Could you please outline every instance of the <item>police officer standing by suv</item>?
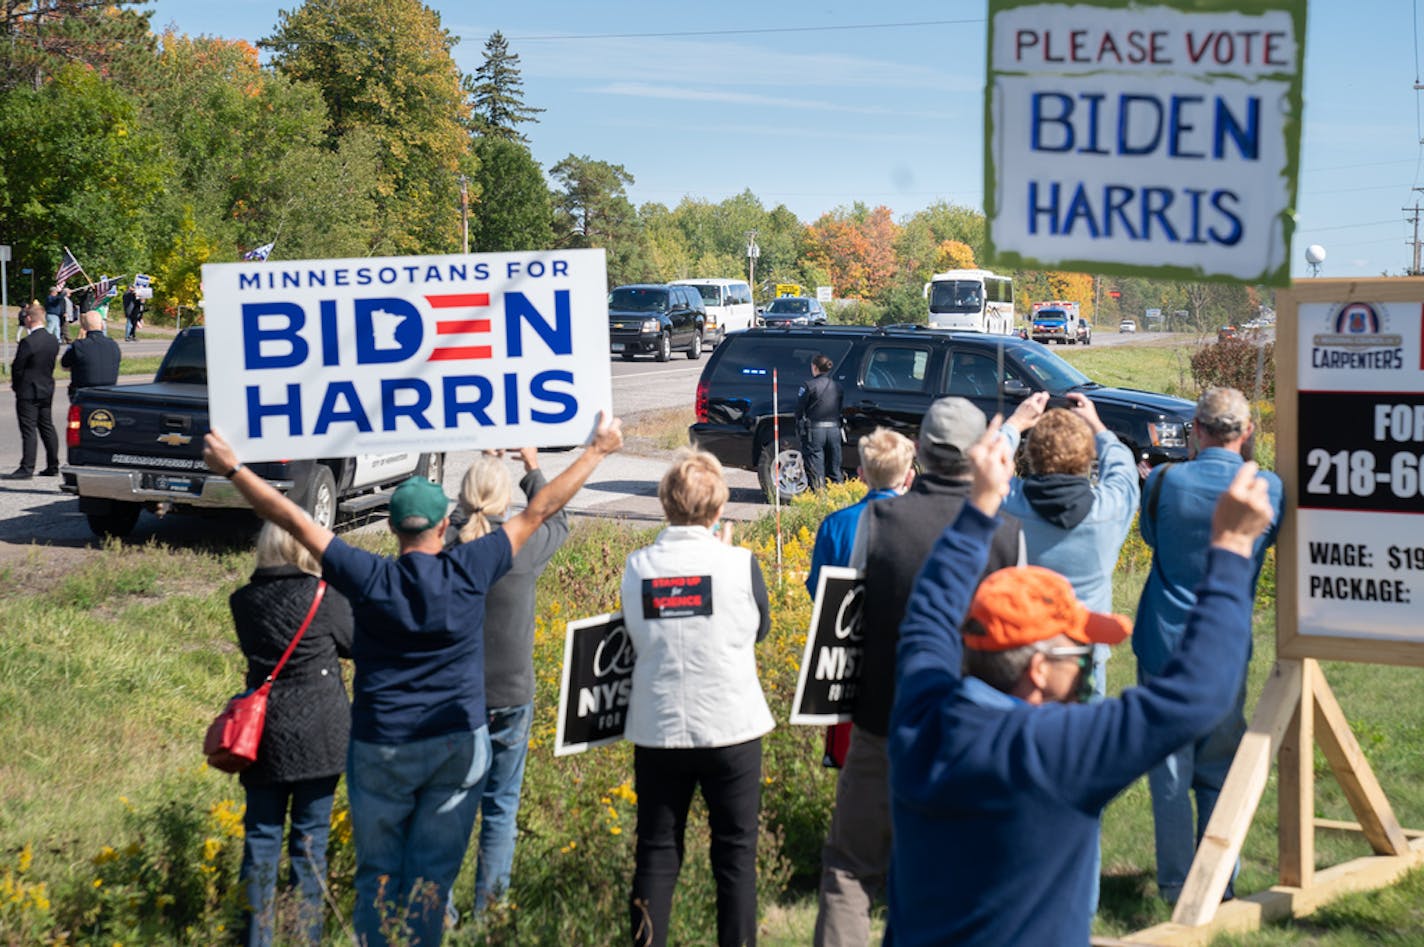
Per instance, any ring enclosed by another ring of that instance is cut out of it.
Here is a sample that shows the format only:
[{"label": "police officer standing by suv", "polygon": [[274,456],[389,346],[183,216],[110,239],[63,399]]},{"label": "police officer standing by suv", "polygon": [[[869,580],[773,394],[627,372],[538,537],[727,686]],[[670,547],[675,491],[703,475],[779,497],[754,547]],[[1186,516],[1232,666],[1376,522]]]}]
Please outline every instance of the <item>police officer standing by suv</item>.
[{"label": "police officer standing by suv", "polygon": [[800,388],[796,410],[796,423],[810,488],[819,491],[827,479],[838,483],[844,480],[841,459],[841,421],[843,394],[841,386],[829,375],[835,364],[828,356],[818,353],[811,361],[812,377]]}]

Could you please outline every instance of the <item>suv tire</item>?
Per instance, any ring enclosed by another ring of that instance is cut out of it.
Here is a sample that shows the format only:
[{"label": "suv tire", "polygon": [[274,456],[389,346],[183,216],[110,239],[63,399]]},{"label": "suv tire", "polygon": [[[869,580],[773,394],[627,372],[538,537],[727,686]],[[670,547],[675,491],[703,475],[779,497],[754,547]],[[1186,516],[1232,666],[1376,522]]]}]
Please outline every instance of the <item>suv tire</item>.
[{"label": "suv tire", "polygon": [[320,462],[313,466],[304,500],[303,507],[317,525],[329,530],[334,528],[337,515],[337,506],[338,500],[335,479],[331,468]]},{"label": "suv tire", "polygon": [[442,486],[444,481],[445,453],[430,453],[423,456],[417,468],[416,473]]},{"label": "suv tire", "polygon": [[672,347],[671,346],[670,333],[662,332],[659,337],[655,354],[655,360],[659,362],[666,362],[670,360]]},{"label": "suv tire", "polygon": [[698,331],[694,335],[686,354],[688,359],[695,361],[701,357],[703,344],[702,332]]},{"label": "suv tire", "polygon": [[[774,502],[773,485],[776,484],[781,500],[787,501],[807,490],[809,485],[803,459],[799,448],[783,444],[779,455],[780,465],[779,471],[773,469],[778,456],[769,440],[763,447],[758,459],[758,474],[760,487],[768,502]],[[779,483],[774,477],[779,473]]]}]

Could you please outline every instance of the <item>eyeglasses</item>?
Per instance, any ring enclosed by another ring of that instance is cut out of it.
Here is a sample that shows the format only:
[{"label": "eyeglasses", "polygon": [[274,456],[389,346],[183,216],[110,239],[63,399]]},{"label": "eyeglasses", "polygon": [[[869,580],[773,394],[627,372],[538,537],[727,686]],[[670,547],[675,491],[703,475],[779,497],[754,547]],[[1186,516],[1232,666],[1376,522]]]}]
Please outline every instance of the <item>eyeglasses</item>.
[{"label": "eyeglasses", "polygon": [[1073,660],[1077,663],[1078,674],[1075,688],[1078,702],[1087,703],[1094,695],[1094,682],[1089,671],[1092,665],[1093,645],[1078,645],[1043,648],[1039,649],[1047,660]]}]

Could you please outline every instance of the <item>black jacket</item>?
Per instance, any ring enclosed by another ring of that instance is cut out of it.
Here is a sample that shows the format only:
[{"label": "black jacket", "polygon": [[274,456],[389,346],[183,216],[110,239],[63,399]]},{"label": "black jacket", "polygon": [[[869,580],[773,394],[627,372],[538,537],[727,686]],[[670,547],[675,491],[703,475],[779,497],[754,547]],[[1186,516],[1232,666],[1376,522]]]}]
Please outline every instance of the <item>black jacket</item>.
[{"label": "black jacket", "polygon": [[12,387],[17,397],[22,399],[47,401],[52,399],[54,388],[54,369],[60,343],[48,330],[36,328],[18,343],[12,367]]},{"label": "black jacket", "polygon": [[131,287],[122,297],[122,306],[127,322],[137,322],[142,316],[144,308],[142,301]]},{"label": "black jacket", "polygon": [[[352,611],[346,598],[330,585],[311,624],[271,688],[266,725],[256,762],[240,774],[243,786],[260,786],[338,775],[344,770],[350,729],[350,705],[337,657],[350,657],[353,629]],[[249,583],[231,594],[230,604],[239,643],[248,661],[247,688],[259,686],[274,668],[309,610],[319,579],[290,566],[256,569]]]},{"label": "black jacket", "polygon": [[[945,529],[954,522],[968,497],[970,482],[921,474],[906,494],[869,503],[859,529],[865,533],[865,590],[862,608],[864,650],[861,687],[853,715],[853,723],[879,736],[886,736],[894,697],[896,657],[900,625],[916,579],[930,551]],[[1021,527],[1018,519],[1000,512],[1001,524],[992,538],[986,573],[1019,564]]]},{"label": "black jacket", "polygon": [[92,330],[73,343],[62,356],[60,364],[71,371],[69,390],[71,395],[80,388],[115,384],[118,378],[121,355],[119,345],[100,330]]},{"label": "black jacket", "polygon": [[841,418],[843,396],[841,387],[828,373],[815,376],[804,383],[799,392],[795,417],[798,422],[839,422]]}]

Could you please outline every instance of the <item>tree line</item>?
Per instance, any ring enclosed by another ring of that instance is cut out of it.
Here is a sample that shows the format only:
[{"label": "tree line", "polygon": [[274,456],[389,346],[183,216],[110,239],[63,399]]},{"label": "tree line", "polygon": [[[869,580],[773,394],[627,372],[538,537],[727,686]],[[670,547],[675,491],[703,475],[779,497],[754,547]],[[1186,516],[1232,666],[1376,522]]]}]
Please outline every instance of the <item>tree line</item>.
[{"label": "tree line", "polygon": [[[9,292],[14,301],[45,293],[66,245],[91,276],[150,273],[159,312],[197,306],[203,263],[229,262],[272,242],[274,260],[460,252],[467,236],[471,252],[586,247],[606,249],[610,284],[704,276],[731,277],[748,273],[747,234],[755,230],[757,299],[767,299],[776,283],[832,287],[837,298],[853,301],[844,318],[869,323],[925,321],[923,286],[934,271],[975,265],[984,255],[985,221],[979,210],[941,202],[896,219],[890,208],[853,202],[805,224],[782,203],[769,208],[750,190],[718,202],[688,196],[675,206],[630,201],[631,170],[587,155],[570,154],[545,171],[530,154],[526,130],[545,111],[525,103],[518,58],[498,31],[489,38],[477,72],[462,75],[450,52],[457,41],[421,0],[309,0],[279,16],[269,35],[255,43],[154,30],[137,0],[5,0],[0,14],[0,242],[13,246]],[[1261,303],[1260,293],[1240,287],[1092,277],[1078,273],[1015,272],[1021,315],[1035,299],[1075,299],[1103,322],[1158,307],[1200,327],[1239,320]]]}]

